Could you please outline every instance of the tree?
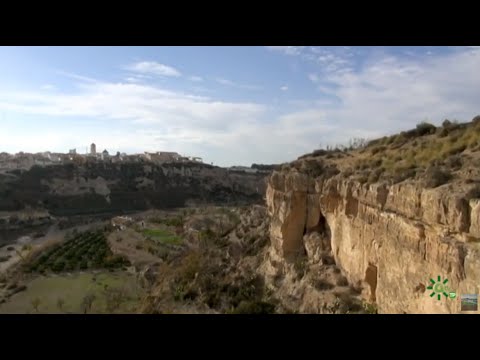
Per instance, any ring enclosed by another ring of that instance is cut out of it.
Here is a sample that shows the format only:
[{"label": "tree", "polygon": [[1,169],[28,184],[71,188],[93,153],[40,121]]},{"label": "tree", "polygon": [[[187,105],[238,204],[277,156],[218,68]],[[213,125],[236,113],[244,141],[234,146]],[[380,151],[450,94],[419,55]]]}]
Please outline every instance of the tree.
[{"label": "tree", "polygon": [[36,312],[38,313],[38,309],[41,304],[41,299],[37,298],[34,298],[31,302],[31,304],[35,311]]},{"label": "tree", "polygon": [[122,288],[113,288],[109,289],[105,288],[105,292],[106,308],[109,313],[114,313],[121,305],[125,300],[125,294]]},{"label": "tree", "polygon": [[58,298],[57,301],[57,308],[62,312],[63,312],[63,308],[65,303],[65,300],[62,298]]},{"label": "tree", "polygon": [[84,314],[87,314],[88,311],[90,311],[94,301],[95,301],[96,297],[94,294],[87,294],[83,299],[81,304],[82,310]]}]

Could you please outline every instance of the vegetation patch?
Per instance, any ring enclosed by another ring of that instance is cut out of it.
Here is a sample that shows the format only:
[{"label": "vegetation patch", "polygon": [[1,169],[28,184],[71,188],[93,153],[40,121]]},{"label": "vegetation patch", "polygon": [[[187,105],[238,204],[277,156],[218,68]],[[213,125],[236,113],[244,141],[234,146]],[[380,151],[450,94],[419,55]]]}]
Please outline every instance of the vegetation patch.
[{"label": "vegetation patch", "polygon": [[68,313],[72,314],[87,313],[135,313],[139,303],[144,293],[143,289],[137,285],[137,281],[134,275],[117,271],[100,274],[80,273],[73,275],[64,274],[53,276],[44,276],[38,277],[28,284],[28,287],[21,292],[16,294],[0,306],[0,313],[12,313],[16,314],[35,313]]},{"label": "vegetation patch", "polygon": [[57,273],[61,272],[104,268],[111,269],[120,268],[129,265],[128,260],[118,255],[114,255],[111,251],[106,240],[104,232],[85,232],[77,235],[72,239],[51,248],[30,261],[25,267],[26,272],[36,272],[43,273],[51,271]]},{"label": "vegetation patch", "polygon": [[168,226],[179,227],[184,225],[185,221],[184,216],[180,215],[172,217],[153,217],[148,220],[154,223],[161,224]]},{"label": "vegetation patch", "polygon": [[163,244],[178,245],[182,243],[182,238],[174,234],[167,230],[163,229],[143,229],[142,234],[146,237],[151,239],[156,242]]},{"label": "vegetation patch", "polygon": [[426,171],[424,175],[424,185],[428,188],[434,188],[444,184],[448,182],[452,177],[450,173],[437,167],[433,166],[434,167],[429,167]]}]

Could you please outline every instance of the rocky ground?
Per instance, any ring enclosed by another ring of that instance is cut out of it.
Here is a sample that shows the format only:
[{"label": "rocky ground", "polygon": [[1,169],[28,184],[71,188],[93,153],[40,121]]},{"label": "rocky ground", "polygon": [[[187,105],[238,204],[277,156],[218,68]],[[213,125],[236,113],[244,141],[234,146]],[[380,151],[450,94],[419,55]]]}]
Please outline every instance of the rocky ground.
[{"label": "rocky ground", "polygon": [[215,209],[190,215],[184,226],[189,243],[176,257],[144,270],[151,280],[151,290],[140,311],[147,313],[338,313],[359,313],[366,312],[358,291],[349,285],[347,280],[335,263],[328,248],[318,256],[322,257],[322,263],[309,263],[302,260],[286,266],[274,263],[269,253],[270,245],[269,235],[270,225],[266,207],[253,206],[244,208],[228,209]]}]

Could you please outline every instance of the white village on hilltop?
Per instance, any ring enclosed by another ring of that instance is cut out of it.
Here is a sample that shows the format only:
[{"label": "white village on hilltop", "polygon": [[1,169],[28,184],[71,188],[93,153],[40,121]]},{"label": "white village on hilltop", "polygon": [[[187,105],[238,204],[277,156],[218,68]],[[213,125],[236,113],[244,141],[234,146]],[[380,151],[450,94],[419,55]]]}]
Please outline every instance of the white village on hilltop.
[{"label": "white village on hilltop", "polygon": [[[13,170],[18,169],[27,170],[34,166],[44,166],[68,164],[84,165],[90,162],[105,162],[109,163],[136,162],[150,162],[158,165],[168,163],[183,163],[192,162],[202,164],[204,163],[202,157],[190,156],[183,156],[175,152],[160,151],[152,153],[148,152],[130,155],[118,152],[114,155],[110,154],[106,148],[101,152],[97,152],[97,146],[93,142],[84,154],[77,152],[77,149],[71,149],[66,153],[55,153],[49,151],[31,154],[31,153],[20,152],[16,154],[11,154],[4,152],[0,152],[0,170]],[[228,168],[234,171],[257,172],[257,169],[243,166],[233,166]]]},{"label": "white village on hilltop", "polygon": [[109,153],[107,149],[97,153],[97,147],[95,143],[90,144],[90,151],[86,151],[83,155],[75,149],[68,150],[68,153],[54,153],[49,151],[37,153],[30,153],[20,152],[16,154],[11,154],[4,152],[0,153],[0,169],[28,169],[35,165],[44,166],[73,163],[80,165],[89,162],[98,161],[114,163],[121,162],[139,162],[146,161],[158,164],[173,162],[192,162],[203,163],[202,157],[183,156],[175,152],[160,152],[126,155],[128,154],[118,152],[114,155]]}]

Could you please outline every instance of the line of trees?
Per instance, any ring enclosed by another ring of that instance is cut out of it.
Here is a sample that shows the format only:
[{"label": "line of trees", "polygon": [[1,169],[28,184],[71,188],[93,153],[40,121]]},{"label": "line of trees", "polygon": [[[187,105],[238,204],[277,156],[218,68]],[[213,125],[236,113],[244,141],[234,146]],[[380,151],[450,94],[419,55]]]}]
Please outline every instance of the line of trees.
[{"label": "line of trees", "polygon": [[276,164],[267,165],[265,164],[255,164],[255,163],[251,165],[252,170],[253,169],[262,170],[266,171],[279,170],[281,166]]}]

